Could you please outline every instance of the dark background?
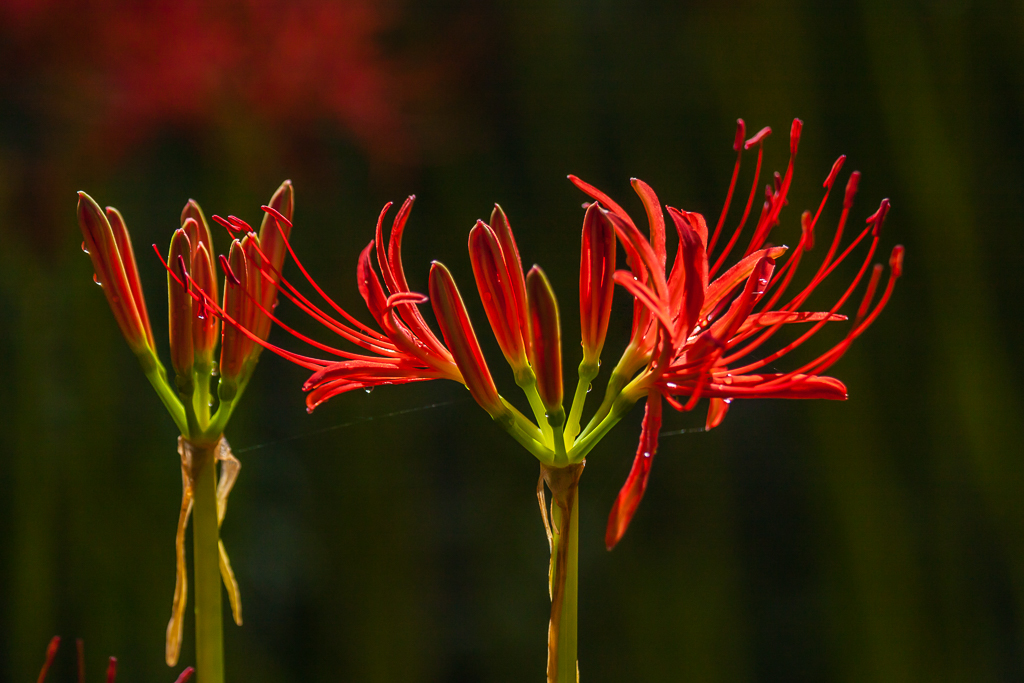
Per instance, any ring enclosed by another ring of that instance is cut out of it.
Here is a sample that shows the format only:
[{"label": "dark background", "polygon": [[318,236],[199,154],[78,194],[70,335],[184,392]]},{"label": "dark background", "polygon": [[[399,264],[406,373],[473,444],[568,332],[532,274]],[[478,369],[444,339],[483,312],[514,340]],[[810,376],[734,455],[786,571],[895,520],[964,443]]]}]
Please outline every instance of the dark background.
[{"label": "dark background", "polygon": [[[716,218],[731,172],[734,118],[776,130],[767,143],[766,171],[785,169],[790,118],[806,121],[793,192],[776,239],[795,243],[800,210],[815,206],[831,162],[841,152],[864,176],[854,221],[862,221],[885,195],[893,199],[882,255],[898,241],[907,245],[906,273],[888,310],[832,372],[850,387],[848,403],[736,402],[719,430],[664,437],[646,498],[625,540],[610,554],[602,543],[605,517],[633,458],[642,410],[638,408],[592,453],[582,487],[580,654],[582,681],[1024,681],[1024,459],[1022,455],[1023,227],[1024,4],[1007,2],[868,0],[860,2],[444,2],[51,2],[0,2],[0,629],[0,682],[34,680],[50,635],[85,638],[89,678],[96,680],[109,653],[121,659],[120,681],[171,681],[162,650],[174,582],[173,537],[181,490],[174,429],[122,339],[78,243],[75,190],[122,209],[133,236],[155,329],[166,359],[166,286],[150,243],[164,250],[185,199],[195,197],[208,212],[259,220],[258,208],[286,176],[297,187],[295,245],[326,289],[368,321],[355,287],[355,262],[383,202],[418,194],[406,240],[405,264],[413,288],[424,291],[429,260],[444,259],[462,285],[502,388],[513,389],[474,294],[464,240],[473,222],[499,200],[509,213],[526,263],[542,262],[561,298],[568,379],[574,380],[581,194],[564,179],[570,171],[600,185],[641,217],[627,179],[643,177],[669,203]],[[266,353],[227,434],[244,466],[222,531],[242,589],[246,625],[226,625],[228,675],[232,681],[541,681],[545,662],[547,549],[534,497],[537,464],[454,385],[438,382],[345,395],[306,416],[300,391],[304,371]],[[621,293],[605,364],[615,359],[629,323]],[[666,431],[702,426],[704,407],[666,418]],[[72,647],[64,648],[50,681],[73,681]],[[819,228],[819,251],[838,215],[835,200]],[[284,316],[330,342],[329,335],[282,306]],[[842,284],[840,277],[812,301],[828,307]],[[191,623],[187,625],[181,666],[191,662]],[[277,330],[274,341],[300,348]]]}]

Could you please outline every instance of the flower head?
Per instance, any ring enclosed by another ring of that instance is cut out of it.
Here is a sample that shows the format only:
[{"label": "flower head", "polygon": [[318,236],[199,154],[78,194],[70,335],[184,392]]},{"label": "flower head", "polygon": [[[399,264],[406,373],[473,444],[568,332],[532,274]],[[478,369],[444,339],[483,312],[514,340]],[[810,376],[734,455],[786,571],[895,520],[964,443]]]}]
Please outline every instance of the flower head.
[{"label": "flower head", "polygon": [[[157,355],[127,228],[119,211],[109,207],[105,215],[88,195],[79,192],[78,215],[86,249],[123,335],[140,360],[144,372],[180,430],[179,450],[183,479],[183,495],[177,533],[177,573],[174,603],[166,641],[166,659],[170,666],[178,662],[187,594],[184,545],[186,528],[192,509],[194,475],[192,455],[196,448],[212,449],[221,465],[217,493],[221,517],[239,466],[222,433],[251,375],[271,325],[270,312],[276,304],[278,276],[286,254],[285,245],[294,203],[292,184],[286,180],[274,195],[259,235],[238,218],[218,219],[234,237],[228,255],[218,257],[225,274],[224,297],[220,303],[212,237],[208,223],[198,203],[190,199],[181,213],[181,227],[173,233],[164,267],[167,271],[169,340],[174,378],[171,382]],[[226,551],[220,546],[220,566],[236,623],[242,623],[239,592]],[[212,383],[216,377],[218,404],[212,415]],[[219,370],[214,360],[220,338]],[[221,317],[231,324],[221,325]]]},{"label": "flower head", "polygon": [[[801,237],[795,249],[766,243],[787,200],[802,124],[797,118],[791,127],[790,160],[786,173],[768,186],[761,212],[741,258],[721,272],[744,229],[754,201],[762,156],[762,144],[771,129],[764,129],[737,149],[738,154],[732,184],[716,228],[710,236],[703,216],[666,206],[679,240],[671,272],[665,277],[664,223],[658,197],[641,181],[632,181],[648,214],[651,238],[645,240],[627,213],[601,191],[573,177],[573,182],[606,209],[622,242],[636,250],[628,271],[616,271],[615,278],[648,313],[636,316],[633,336],[636,347],[629,370],[642,370],[624,390],[630,399],[649,398],[634,466],[613,508],[605,539],[611,548],[623,535],[643,494],[657,445],[663,399],[678,410],[692,410],[700,398],[710,398],[706,430],[720,425],[732,400],[745,398],[844,399],[848,396],[843,382],[823,374],[875,320],[887,302],[902,271],[903,247],[893,249],[889,282],[876,302],[882,266],[874,266],[854,321],[843,339],[821,354],[789,372],[765,372],[765,368],[793,352],[829,323],[848,320],[840,311],[866,275],[876,251],[889,204],[885,199],[845,250],[839,250],[860,177],[856,171],[848,179],[842,213],[830,247],[808,283],[795,296],[784,297],[804,256],[814,245],[814,229],[846,157],[837,159],[824,183],[825,195],[815,215],[805,211],[801,220]],[[712,258],[728,212],[743,149],[759,148],[754,184],[743,215],[724,248]],[[859,270],[837,301],[826,311],[802,310],[813,291],[865,240],[869,245]],[[810,323],[809,329],[774,352],[755,354],[787,324]],[[736,140],[742,139],[744,127],[740,120]]]}]

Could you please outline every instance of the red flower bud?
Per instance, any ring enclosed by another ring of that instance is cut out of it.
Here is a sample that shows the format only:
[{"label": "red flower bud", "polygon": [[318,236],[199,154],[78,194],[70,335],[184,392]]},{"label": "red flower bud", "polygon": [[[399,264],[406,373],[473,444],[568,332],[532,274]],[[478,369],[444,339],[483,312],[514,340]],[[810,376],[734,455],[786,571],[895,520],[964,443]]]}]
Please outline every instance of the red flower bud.
[{"label": "red flower bud", "polygon": [[525,367],[528,363],[518,307],[512,280],[497,237],[489,226],[479,221],[469,234],[469,253],[477,286],[486,314],[499,345],[509,364],[517,371]]},{"label": "red flower bud", "polygon": [[168,258],[168,299],[170,348],[173,368],[179,377],[186,377],[190,375],[193,363],[192,312],[192,301],[188,287],[186,264],[191,262],[191,245],[185,229],[177,229],[172,237]]},{"label": "red flower bud", "polygon": [[231,245],[228,258],[221,257],[222,266],[226,266],[223,306],[224,313],[236,324],[225,321],[223,328],[220,359],[220,368],[221,376],[230,381],[236,381],[242,373],[247,355],[251,351],[253,343],[236,325],[248,328],[251,324],[251,314],[254,307],[246,295],[249,278],[245,255],[240,240],[234,240]]},{"label": "red flower bud", "polygon": [[84,237],[83,248],[89,253],[95,272],[95,279],[102,287],[112,311],[125,339],[135,353],[152,352],[155,346],[134,256],[126,226],[120,214],[112,207],[105,216],[93,199],[83,192],[79,192],[78,219]]},{"label": "red flower bud", "polygon": [[[185,229],[194,255],[200,245],[204,246],[209,257],[216,253],[212,243],[212,235],[207,221],[198,203],[194,200],[190,199],[185,206],[181,215],[181,227]],[[215,279],[212,284],[212,289],[206,290],[215,302],[219,298]]]},{"label": "red flower bud", "polygon": [[[294,206],[294,190],[290,180],[286,180],[277,189],[269,202],[268,207],[274,210],[287,220],[282,221],[271,213],[264,214],[259,233],[259,246],[269,262],[266,270],[270,279],[260,284],[261,292],[260,302],[268,311],[272,311],[277,299],[277,285],[287,252],[287,241],[290,235]],[[269,335],[271,320],[263,315],[257,334],[264,339]]]},{"label": "red flower bud", "polygon": [[527,274],[526,283],[527,296],[530,318],[529,331],[531,338],[531,364],[537,376],[537,388],[546,410],[554,413],[562,408],[563,391],[560,340],[560,326],[557,302],[554,293],[546,276],[536,264]]},{"label": "red flower bud", "polygon": [[[212,260],[204,244],[200,243],[193,253],[191,270],[193,290],[199,299],[192,302],[193,314],[192,329],[194,360],[199,366],[208,367],[212,362],[213,352],[217,341],[218,331],[218,320],[211,305],[216,302],[216,283]],[[196,223],[190,219],[189,223]]]},{"label": "red flower bud", "polygon": [[510,282],[515,296],[519,318],[519,324],[523,334],[523,341],[529,354],[530,336],[527,331],[529,321],[525,283],[520,255],[508,219],[499,205],[495,204],[490,219],[490,225],[500,245],[505,265],[510,277]]},{"label": "red flower bud", "polygon": [[467,387],[475,400],[492,416],[502,413],[504,409],[461,297],[450,273],[444,265],[436,261],[432,264],[429,276],[429,293],[434,312],[447,345]]},{"label": "red flower bud", "polygon": [[585,363],[595,363],[599,358],[607,333],[614,291],[614,274],[616,262],[616,240],[614,226],[602,211],[600,206],[595,202],[588,207],[585,215],[582,234],[580,277],[580,310],[582,343]]}]

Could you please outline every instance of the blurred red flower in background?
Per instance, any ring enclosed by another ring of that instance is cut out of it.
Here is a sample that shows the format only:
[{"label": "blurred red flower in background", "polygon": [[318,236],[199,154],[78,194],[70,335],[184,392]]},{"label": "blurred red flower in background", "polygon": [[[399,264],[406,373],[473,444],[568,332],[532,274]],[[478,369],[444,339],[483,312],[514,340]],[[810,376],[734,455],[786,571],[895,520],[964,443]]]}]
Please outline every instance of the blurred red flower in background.
[{"label": "blurred red flower in background", "polygon": [[96,148],[115,155],[169,125],[207,125],[253,117],[270,126],[325,120],[336,122],[365,147],[379,153],[394,154],[404,145],[393,99],[400,89],[381,52],[377,39],[392,19],[379,3],[367,1],[184,0],[131,3],[114,0],[69,4],[45,0],[5,2],[1,10],[5,63],[16,66],[17,78],[44,83],[66,101],[61,114],[84,127]]}]

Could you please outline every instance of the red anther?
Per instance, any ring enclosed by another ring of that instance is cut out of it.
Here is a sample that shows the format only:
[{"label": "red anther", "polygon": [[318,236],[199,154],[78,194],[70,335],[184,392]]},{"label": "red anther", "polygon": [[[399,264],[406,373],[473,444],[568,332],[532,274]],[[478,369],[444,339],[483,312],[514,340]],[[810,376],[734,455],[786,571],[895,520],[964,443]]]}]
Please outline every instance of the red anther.
[{"label": "red anther", "polygon": [[218,215],[213,215],[211,219],[229,231],[232,235],[239,230],[239,229],[229,221]]},{"label": "red anther", "polygon": [[814,245],[814,223],[810,211],[804,211],[801,217],[802,238],[803,242],[802,246],[805,251],[808,251],[812,249]]},{"label": "red anther", "polygon": [[218,255],[218,260],[225,275],[232,284],[236,286],[240,286],[241,282],[232,270],[226,256],[222,254]]},{"label": "red anther", "polygon": [[737,126],[735,139],[733,147],[734,151],[740,152],[743,148],[743,143],[745,135],[745,121],[741,118],[737,118]]},{"label": "red anther", "polygon": [[44,683],[48,671],[53,662],[58,650],[61,638],[58,636],[54,636],[49,643],[46,652],[46,657],[38,678],[36,683]]},{"label": "red anther", "polygon": [[189,667],[184,670],[176,680],[175,683],[185,683],[191,678],[194,673],[194,669],[191,667]]},{"label": "red anther", "polygon": [[261,206],[261,208],[264,212],[272,216],[283,223],[289,228],[293,227],[292,222],[277,210],[272,207],[265,205]]},{"label": "red anther", "polygon": [[880,235],[881,229],[891,205],[889,199],[883,199],[878,209],[872,216],[867,219],[867,223],[873,223],[872,234],[875,238]]},{"label": "red anther", "polygon": [[115,683],[116,674],[117,670],[117,661],[116,657],[111,656],[108,661],[108,665],[106,675],[106,683]]},{"label": "red anther", "polygon": [[178,273],[182,278],[187,280],[188,276],[188,271],[184,260],[183,255],[179,254],[177,258]]},{"label": "red anther", "polygon": [[822,186],[831,189],[846,159],[846,155],[841,155],[834,163],[830,172],[827,178]]},{"label": "red anther", "polygon": [[861,175],[859,171],[854,171],[850,176],[846,187],[844,201],[844,209],[851,209],[853,205],[855,196],[857,192],[860,178]]},{"label": "red anther", "polygon": [[774,191],[776,194],[780,192],[782,185],[782,176],[777,170],[773,175]]},{"label": "red anther", "polygon": [[249,224],[243,220],[233,215],[229,215],[227,220],[239,230],[242,230],[248,233],[254,232],[253,228]]},{"label": "red anther", "polygon": [[892,251],[889,262],[893,277],[897,278],[902,276],[903,272],[903,263],[905,250],[903,245],[896,245]]},{"label": "red anther", "polygon": [[771,134],[772,130],[770,127],[766,126],[745,142],[744,149],[747,150],[760,143],[768,136]]},{"label": "red anther", "polygon": [[791,125],[790,138],[790,153],[795,156],[797,154],[803,123],[802,119],[796,118],[795,117]]},{"label": "red anther", "polygon": [[429,300],[427,296],[416,292],[398,292],[389,296],[386,301],[386,307],[391,308],[403,304],[421,304],[425,303]]}]

